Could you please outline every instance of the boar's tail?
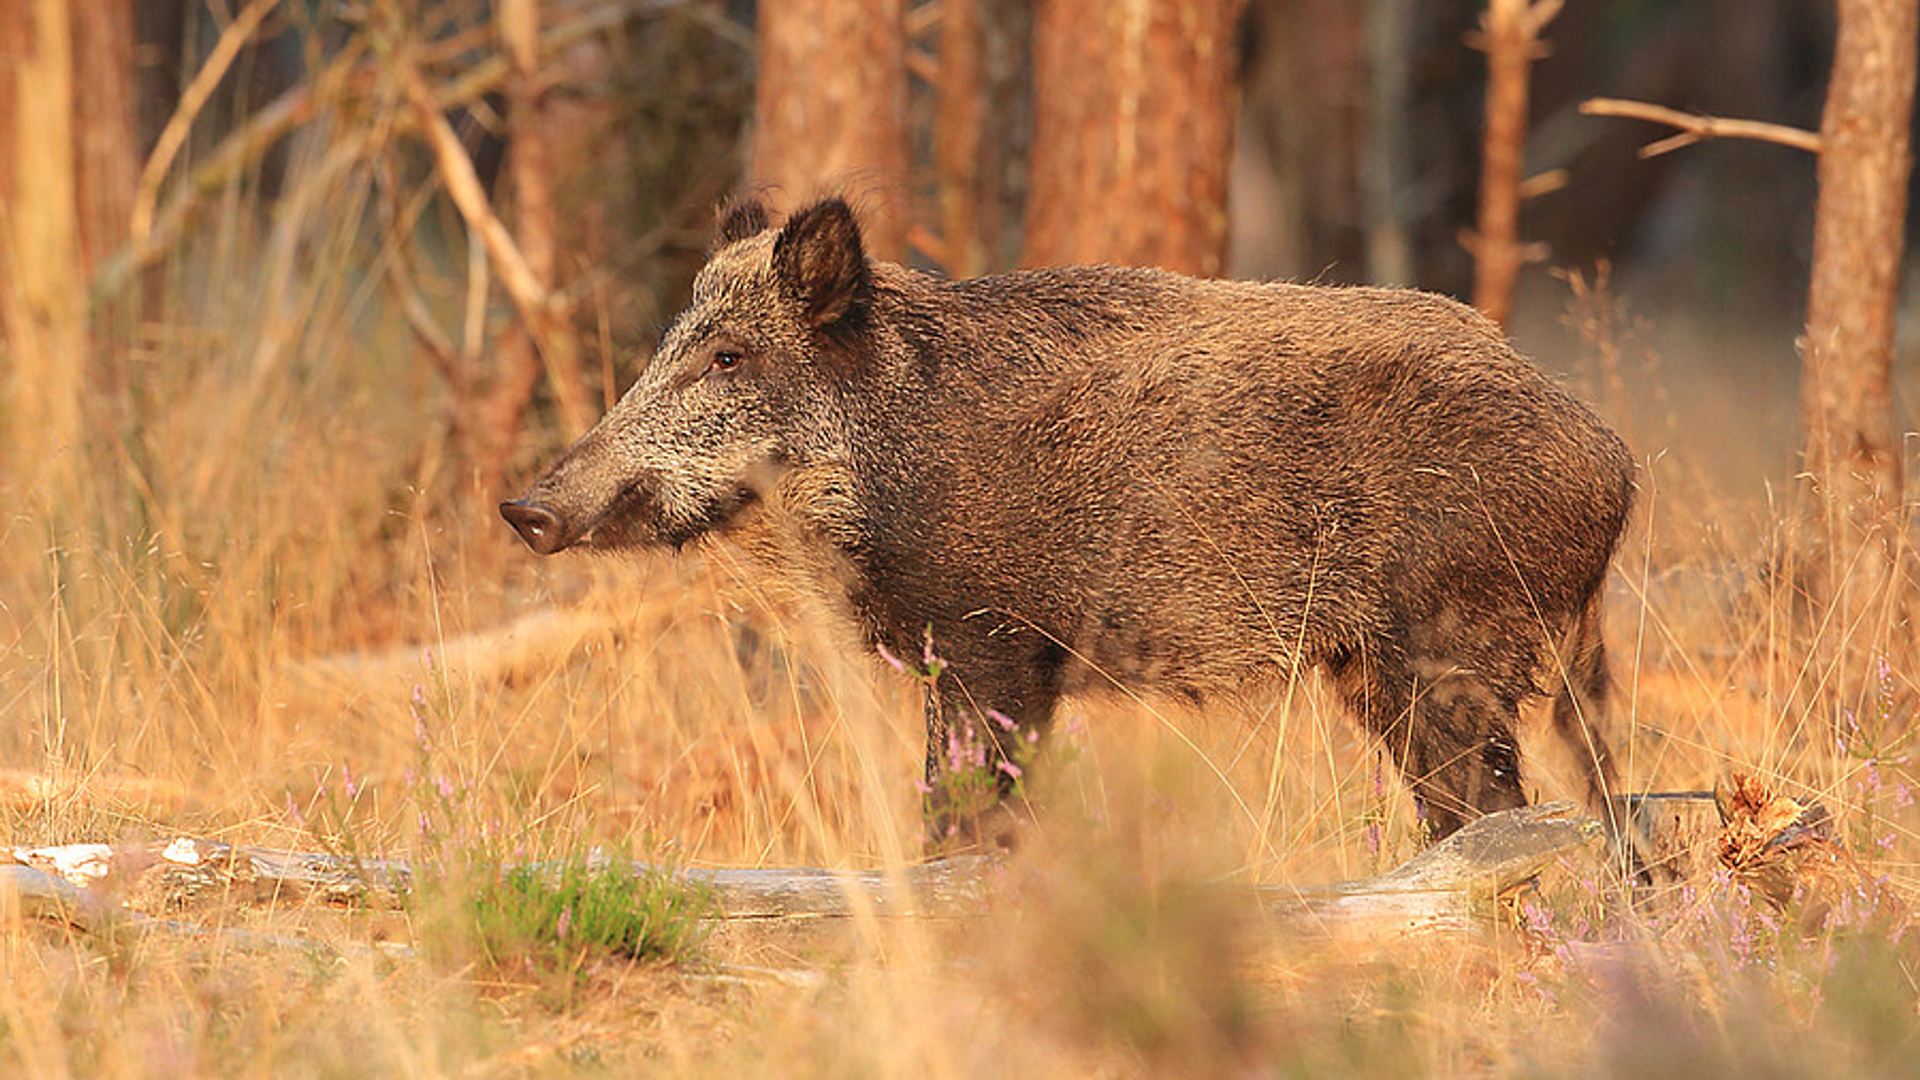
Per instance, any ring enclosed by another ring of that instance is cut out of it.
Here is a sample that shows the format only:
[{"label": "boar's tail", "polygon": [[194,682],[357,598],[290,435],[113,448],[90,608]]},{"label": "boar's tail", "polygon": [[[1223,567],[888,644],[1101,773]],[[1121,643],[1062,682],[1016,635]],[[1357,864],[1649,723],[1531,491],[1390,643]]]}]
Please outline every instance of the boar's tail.
[{"label": "boar's tail", "polygon": [[1601,603],[1604,591],[1604,581],[1592,591],[1566,637],[1566,643],[1559,658],[1562,668],[1552,707],[1552,724],[1555,732],[1581,764],[1587,781],[1589,801],[1594,812],[1610,818],[1609,796],[1618,790],[1618,780],[1611,752],[1600,724],[1606,713],[1612,684],[1601,626]]}]

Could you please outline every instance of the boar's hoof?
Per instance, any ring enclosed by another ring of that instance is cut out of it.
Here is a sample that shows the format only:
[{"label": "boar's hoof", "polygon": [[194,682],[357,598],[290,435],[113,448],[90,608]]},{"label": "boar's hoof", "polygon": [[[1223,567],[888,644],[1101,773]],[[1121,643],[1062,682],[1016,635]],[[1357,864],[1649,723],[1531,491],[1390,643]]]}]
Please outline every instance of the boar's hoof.
[{"label": "boar's hoof", "polygon": [[498,507],[502,516],[518,533],[530,549],[540,555],[551,555],[566,546],[563,524],[556,514],[542,504],[506,500]]}]

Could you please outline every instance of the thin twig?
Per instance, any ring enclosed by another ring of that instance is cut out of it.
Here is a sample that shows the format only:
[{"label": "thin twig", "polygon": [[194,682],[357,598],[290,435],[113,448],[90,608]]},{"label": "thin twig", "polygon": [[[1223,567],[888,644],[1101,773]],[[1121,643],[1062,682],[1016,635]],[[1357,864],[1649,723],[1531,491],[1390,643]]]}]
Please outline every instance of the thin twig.
[{"label": "thin twig", "polygon": [[141,172],[130,216],[130,231],[134,245],[144,245],[150,237],[159,189],[189,133],[194,121],[236,58],[280,0],[254,0],[225,28],[205,62],[182,92],[179,104],[167,122]]},{"label": "thin twig", "polygon": [[467,275],[461,345],[461,361],[468,371],[474,370],[485,344],[486,318],[491,276],[485,251],[473,229],[469,225],[466,237]]},{"label": "thin twig", "polygon": [[438,322],[420,295],[412,273],[411,243],[416,219],[436,186],[430,182],[422,185],[411,206],[403,205],[400,183],[391,159],[382,160],[378,173],[384,196],[381,205],[390,249],[384,261],[388,285],[399,300],[410,329],[458,396],[464,397],[470,385],[469,370],[461,368],[456,345]]},{"label": "thin twig", "polygon": [[414,112],[414,119],[432,151],[446,191],[465,221],[479,236],[503,284],[529,326],[537,332],[551,321],[550,296],[527,262],[510,231],[492,211],[484,186],[419,69],[407,64],[400,72],[401,83]]},{"label": "thin twig", "polygon": [[1637,156],[1646,159],[1713,138],[1741,138],[1778,144],[1819,154],[1823,146],[1822,138],[1817,132],[1769,122],[1726,118],[1687,113],[1654,104],[1624,99],[1592,98],[1582,103],[1578,109],[1582,114],[1643,120],[1679,129],[1680,133],[1644,146]]}]

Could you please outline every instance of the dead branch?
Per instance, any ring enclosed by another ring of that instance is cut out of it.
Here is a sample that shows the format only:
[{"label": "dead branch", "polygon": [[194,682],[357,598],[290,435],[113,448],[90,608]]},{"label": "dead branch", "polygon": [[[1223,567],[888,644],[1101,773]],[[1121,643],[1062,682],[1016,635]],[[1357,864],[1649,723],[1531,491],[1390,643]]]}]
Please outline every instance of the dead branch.
[{"label": "dead branch", "polygon": [[1632,871],[1638,884],[1652,890],[1652,897],[1677,892],[1684,883],[1705,879],[1717,863],[1716,854],[1722,830],[1721,814],[1712,792],[1667,792],[1620,795],[1613,798],[1613,814],[1631,843]]},{"label": "dead branch", "polygon": [[1717,138],[1738,138],[1769,142],[1815,153],[1821,152],[1823,141],[1818,133],[1776,123],[1686,113],[1654,104],[1624,99],[1592,98],[1581,103],[1580,114],[1643,120],[1679,129],[1679,133],[1641,147],[1638,157],[1647,159],[1697,143]]},{"label": "dead branch", "polygon": [[1797,903],[1803,926],[1817,927],[1838,907],[1853,899],[1877,899],[1880,904],[1904,906],[1836,839],[1833,818],[1818,801],[1803,802],[1771,790],[1756,777],[1735,772],[1714,792],[1723,826],[1715,844],[1719,863],[1778,911]]},{"label": "dead branch", "polygon": [[1465,930],[1493,915],[1496,898],[1537,876],[1562,854],[1590,848],[1605,831],[1597,821],[1574,813],[1571,804],[1559,802],[1498,812],[1477,819],[1385,875],[1313,890],[1268,886],[1255,889],[1265,911],[1288,930],[1348,938],[1390,938],[1417,932]]},{"label": "dead branch", "polygon": [[937,87],[941,78],[941,68],[939,60],[934,56],[921,49],[907,48],[905,56],[905,63],[908,72],[925,84]]},{"label": "dead branch", "polygon": [[484,187],[428,84],[417,68],[409,64],[401,70],[401,81],[414,114],[413,118],[431,149],[447,193],[470,228],[478,234],[503,284],[526,323],[542,329],[555,317],[549,294],[532,270],[507,227],[493,214]]},{"label": "dead branch", "polygon": [[411,954],[407,948],[350,946],[343,950],[306,937],[261,932],[230,927],[210,928],[154,917],[125,908],[113,895],[73,884],[57,875],[28,865],[0,865],[0,913],[68,925],[94,938],[109,940],[146,936],[214,940],[224,947],[251,952],[294,952],[323,957],[337,957],[345,953],[362,953],[386,956]]}]

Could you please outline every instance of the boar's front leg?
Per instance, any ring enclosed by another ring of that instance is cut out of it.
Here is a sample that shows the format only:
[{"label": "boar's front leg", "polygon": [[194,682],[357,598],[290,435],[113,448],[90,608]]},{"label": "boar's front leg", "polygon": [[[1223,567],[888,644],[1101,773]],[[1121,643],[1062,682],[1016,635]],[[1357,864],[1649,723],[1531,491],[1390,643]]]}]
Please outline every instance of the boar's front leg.
[{"label": "boar's front leg", "polygon": [[950,662],[949,670],[926,685],[924,702],[927,738],[923,791],[930,850],[942,851],[1011,847],[1028,816],[1024,780],[1046,732],[1059,696],[1059,664],[1044,655],[1024,663]]}]

